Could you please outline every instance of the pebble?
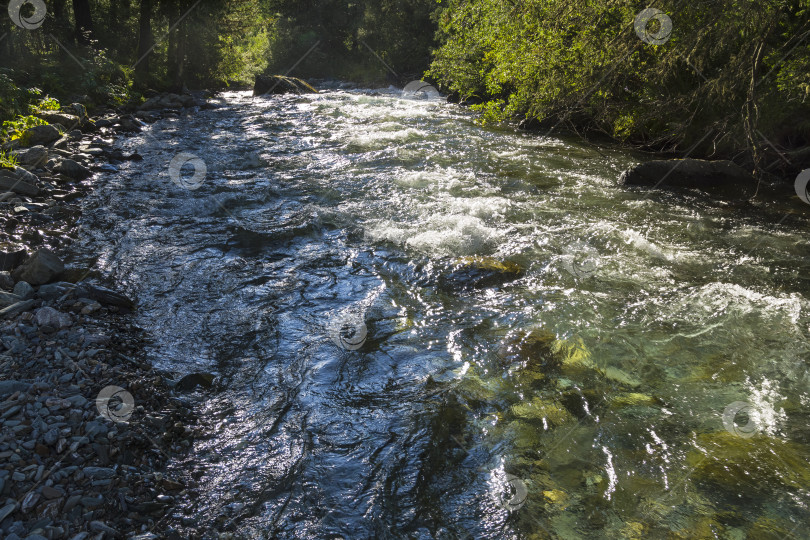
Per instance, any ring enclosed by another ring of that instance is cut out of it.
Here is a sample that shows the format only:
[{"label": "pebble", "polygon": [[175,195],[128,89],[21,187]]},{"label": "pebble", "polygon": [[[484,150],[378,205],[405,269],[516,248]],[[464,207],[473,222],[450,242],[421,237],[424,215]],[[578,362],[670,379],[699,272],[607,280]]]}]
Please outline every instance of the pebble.
[{"label": "pebble", "polygon": [[82,470],[87,477],[95,479],[106,479],[111,478],[115,475],[115,471],[111,468],[101,467],[86,467]]}]

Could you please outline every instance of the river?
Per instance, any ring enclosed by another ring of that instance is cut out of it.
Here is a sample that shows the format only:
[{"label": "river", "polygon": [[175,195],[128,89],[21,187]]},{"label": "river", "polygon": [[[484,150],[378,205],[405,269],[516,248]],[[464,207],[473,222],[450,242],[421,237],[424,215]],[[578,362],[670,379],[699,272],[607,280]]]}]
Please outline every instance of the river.
[{"label": "river", "polygon": [[[217,108],[167,117],[118,145],[146,157],[105,176],[84,203],[78,261],[110,279],[138,301],[137,323],[149,333],[148,356],[157,367],[176,373],[212,372],[218,380],[197,411],[209,434],[197,439],[185,468],[204,488],[189,518],[211,538],[227,530],[239,538],[529,538],[801,538],[810,536],[810,414],[810,351],[808,214],[800,202],[729,204],[695,193],[619,188],[619,172],[642,158],[620,148],[475,124],[472,113],[440,99],[418,99],[395,90],[356,90],[334,85],[317,95],[258,98],[238,91],[220,95]],[[169,162],[182,151],[200,158],[206,173],[192,178],[188,164],[174,183]],[[492,281],[475,282],[470,265],[491,273]]]}]

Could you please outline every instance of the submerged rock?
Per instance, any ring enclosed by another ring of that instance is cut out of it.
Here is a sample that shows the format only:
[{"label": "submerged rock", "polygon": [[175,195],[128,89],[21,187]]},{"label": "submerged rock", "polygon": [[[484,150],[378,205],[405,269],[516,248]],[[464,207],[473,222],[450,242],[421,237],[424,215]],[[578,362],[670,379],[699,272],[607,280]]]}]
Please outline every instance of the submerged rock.
[{"label": "submerged rock", "polygon": [[255,96],[270,94],[285,94],[289,93],[302,94],[314,94],[319,92],[316,89],[306,82],[298,78],[285,76],[276,75],[268,76],[259,74],[256,78],[253,94]]},{"label": "submerged rock", "polygon": [[761,434],[748,438],[741,437],[726,431],[698,434],[696,448],[687,455],[687,465],[695,470],[692,476],[698,483],[704,483],[726,491],[733,495],[744,494],[754,495],[785,488],[804,490],[810,483],[810,455],[800,446],[794,443]]},{"label": "submerged rock", "polygon": [[176,384],[175,388],[181,391],[190,391],[198,386],[202,386],[204,388],[209,388],[212,386],[215,376],[209,373],[192,373],[181,378]]},{"label": "submerged rock", "polygon": [[619,179],[619,184],[655,187],[662,186],[688,188],[693,188],[710,191],[720,188],[732,188],[741,196],[752,193],[756,186],[756,182],[752,174],[746,171],[731,161],[712,161],[693,159],[678,159],[674,160],[654,160],[639,164],[623,172]]},{"label": "submerged rock", "polygon": [[570,421],[574,418],[569,411],[565,409],[562,405],[553,400],[536,397],[531,401],[518,404],[513,406],[511,410],[516,417],[529,420],[539,420],[549,427],[557,427]]},{"label": "submerged rock", "polygon": [[507,261],[502,261],[489,257],[464,257],[455,262],[449,272],[440,276],[438,282],[439,288],[446,290],[455,291],[484,288],[499,286],[519,278],[523,275],[523,269],[517,264]]}]

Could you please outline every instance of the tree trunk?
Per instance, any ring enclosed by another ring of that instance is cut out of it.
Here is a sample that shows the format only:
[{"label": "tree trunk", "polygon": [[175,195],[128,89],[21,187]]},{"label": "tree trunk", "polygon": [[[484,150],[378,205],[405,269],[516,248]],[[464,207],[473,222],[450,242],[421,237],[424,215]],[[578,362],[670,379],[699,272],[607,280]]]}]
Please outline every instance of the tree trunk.
[{"label": "tree trunk", "polygon": [[92,15],[89,3],[89,0],[73,0],[73,6],[75,22],[76,42],[82,45],[90,45],[92,38],[93,26]]},{"label": "tree trunk", "polygon": [[[173,91],[181,91],[185,58],[185,34],[186,28],[185,21],[181,21],[177,26],[169,35],[169,39],[167,65],[167,79]],[[173,9],[170,16],[170,26],[176,23],[185,11],[184,7],[187,2],[176,2],[172,4]]]},{"label": "tree trunk", "polygon": [[153,44],[151,17],[152,7],[152,0],[141,0],[139,20],[139,40],[137,58],[138,63],[136,66],[135,78],[137,83],[142,86],[148,86],[149,66],[149,58]]}]

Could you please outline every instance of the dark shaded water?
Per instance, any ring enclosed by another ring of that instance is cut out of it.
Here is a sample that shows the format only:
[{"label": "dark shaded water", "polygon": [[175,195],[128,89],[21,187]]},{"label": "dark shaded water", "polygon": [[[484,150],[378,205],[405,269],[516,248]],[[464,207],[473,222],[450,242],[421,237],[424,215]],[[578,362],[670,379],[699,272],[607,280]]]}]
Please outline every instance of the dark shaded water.
[{"label": "dark shaded water", "polygon": [[[315,96],[254,99],[243,93],[226,94],[221,108],[163,120],[124,144],[147,158],[103,179],[102,186],[86,204],[82,241],[84,258],[139,300],[139,321],[152,337],[151,357],[159,367],[177,372],[212,371],[220,377],[220,389],[199,413],[215,429],[196,444],[194,460],[207,492],[191,515],[201,527],[246,538],[807,538],[810,440],[807,409],[810,404],[807,213],[801,204],[740,209],[695,195],[617,188],[616,176],[635,159],[625,153],[564,140],[477,127],[466,112],[440,101],[405,99],[397,92],[332,91]],[[523,269],[518,279],[475,289],[447,283],[448,265],[486,256],[481,264],[514,263]],[[181,151],[203,159],[208,173],[199,189],[186,190],[170,180],[168,163]]]}]

